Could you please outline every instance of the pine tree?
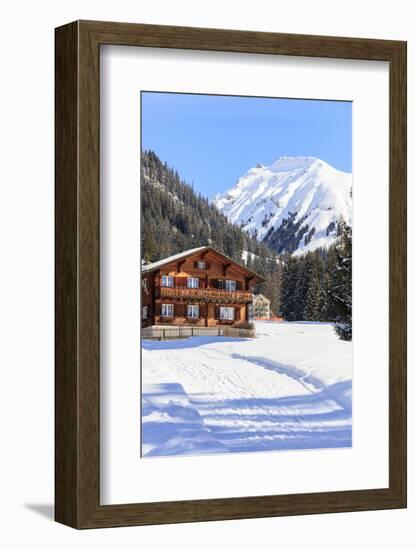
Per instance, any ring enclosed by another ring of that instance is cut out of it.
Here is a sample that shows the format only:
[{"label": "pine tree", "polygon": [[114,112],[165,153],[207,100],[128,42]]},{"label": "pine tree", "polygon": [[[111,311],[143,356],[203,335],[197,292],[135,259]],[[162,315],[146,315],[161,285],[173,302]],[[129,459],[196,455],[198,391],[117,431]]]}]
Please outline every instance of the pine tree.
[{"label": "pine tree", "polygon": [[296,320],[304,320],[304,311],[312,273],[312,260],[313,256],[311,252],[308,253],[296,259],[297,265],[297,273],[294,300],[294,307],[293,312]]},{"label": "pine tree", "polygon": [[305,303],[303,319],[309,321],[318,321],[322,320],[321,312],[322,308],[323,294],[322,296],[323,263],[319,253],[313,253],[310,278]]},{"label": "pine tree", "polygon": [[331,293],[332,283],[336,276],[337,270],[337,255],[335,247],[331,246],[326,253],[323,264],[323,276],[321,294],[322,294],[320,316],[320,320],[333,322],[336,318],[336,313]]},{"label": "pine tree", "polygon": [[141,240],[142,252],[142,256],[143,260],[147,263],[154,261],[158,255],[158,246],[151,227],[148,225],[144,225],[142,231]]},{"label": "pine tree", "polygon": [[295,293],[298,275],[297,262],[296,258],[294,256],[287,254],[283,260],[284,263],[282,271],[281,294],[280,298],[281,304],[281,312],[284,318],[289,321],[293,321],[297,320],[296,316],[295,299]]},{"label": "pine tree", "polygon": [[352,340],[352,230],[342,218],[338,220],[338,236],[334,247],[336,254],[336,267],[330,290],[330,295],[335,312],[335,330],[341,340]]}]

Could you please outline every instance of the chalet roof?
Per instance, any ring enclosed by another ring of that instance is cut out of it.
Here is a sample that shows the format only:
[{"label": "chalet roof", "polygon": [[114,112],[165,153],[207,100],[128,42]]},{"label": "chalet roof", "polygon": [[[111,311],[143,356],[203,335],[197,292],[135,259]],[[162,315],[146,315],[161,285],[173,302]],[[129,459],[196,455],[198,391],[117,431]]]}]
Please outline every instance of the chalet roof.
[{"label": "chalet roof", "polygon": [[268,302],[266,303],[270,303],[270,299],[269,299],[265,296],[262,294],[258,294],[254,295],[254,301],[259,301],[257,300]]},{"label": "chalet roof", "polygon": [[184,251],[175,255],[170,256],[157,261],[152,263],[147,264],[142,266],[142,273],[151,272],[158,269],[163,266],[174,262],[193,254],[197,252],[202,252],[209,247],[203,246]]},{"label": "chalet roof", "polygon": [[258,278],[261,282],[265,280],[265,278],[259,274],[249,269],[244,265],[232,259],[221,252],[210,246],[202,246],[196,248],[190,249],[182,252],[142,266],[142,274],[149,273],[159,269],[164,266],[170,264],[194,254],[199,252],[201,253],[209,250],[220,256],[226,260],[231,262],[237,265],[242,269],[253,276]]}]

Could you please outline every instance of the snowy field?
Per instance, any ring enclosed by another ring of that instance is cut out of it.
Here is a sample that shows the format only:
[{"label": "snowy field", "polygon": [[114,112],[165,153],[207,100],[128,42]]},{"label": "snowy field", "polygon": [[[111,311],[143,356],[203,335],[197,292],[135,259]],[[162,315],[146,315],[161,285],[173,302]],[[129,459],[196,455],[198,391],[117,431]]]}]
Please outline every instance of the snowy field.
[{"label": "snowy field", "polygon": [[183,340],[159,341],[142,340],[142,456],[159,456],[342,447],[351,447],[352,433],[351,404],[352,370],[352,345],[337,338],[331,325],[326,323],[282,323],[256,322],[256,339],[245,339],[218,337],[195,337]]}]

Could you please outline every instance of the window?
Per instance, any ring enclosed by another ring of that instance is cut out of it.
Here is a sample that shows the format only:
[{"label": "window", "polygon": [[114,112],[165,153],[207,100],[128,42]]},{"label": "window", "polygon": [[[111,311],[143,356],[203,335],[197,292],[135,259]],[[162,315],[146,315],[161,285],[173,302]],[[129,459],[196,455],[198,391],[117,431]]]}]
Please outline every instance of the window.
[{"label": "window", "polygon": [[235,316],[235,311],[233,307],[220,307],[220,319],[225,320],[234,320]]},{"label": "window", "polygon": [[174,277],[172,276],[167,276],[163,275],[161,279],[161,286],[166,287],[173,287],[174,285]]},{"label": "window", "polygon": [[187,279],[187,288],[199,288],[199,280],[198,278],[194,278],[190,277],[188,278]]},{"label": "window", "polygon": [[198,261],[197,263],[197,267],[198,269],[202,269],[202,270],[206,269],[206,262],[204,261]]},{"label": "window", "polygon": [[173,304],[162,304],[162,317],[173,317],[174,315],[174,308]]},{"label": "window", "polygon": [[226,280],[225,283],[225,287],[227,291],[236,291],[236,281],[234,280]]},{"label": "window", "polygon": [[187,317],[192,318],[198,318],[199,316],[199,306],[197,305],[188,305],[187,308]]},{"label": "window", "polygon": [[148,306],[146,305],[142,307],[142,319],[144,320],[148,319]]}]

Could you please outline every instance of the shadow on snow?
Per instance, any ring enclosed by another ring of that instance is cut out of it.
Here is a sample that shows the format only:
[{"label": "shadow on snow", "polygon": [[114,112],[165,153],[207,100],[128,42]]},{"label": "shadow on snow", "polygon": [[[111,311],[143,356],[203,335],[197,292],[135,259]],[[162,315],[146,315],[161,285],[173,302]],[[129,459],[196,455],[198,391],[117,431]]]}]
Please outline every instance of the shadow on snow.
[{"label": "shadow on snow", "polygon": [[[204,454],[276,450],[335,448],[350,447],[352,443],[351,407],[343,407],[330,396],[342,394],[351,389],[351,382],[347,381],[332,385],[314,393],[278,398],[250,398],[217,400],[214,396],[197,394],[187,395],[180,384],[157,384],[152,386],[154,391],[146,391],[143,396],[142,442],[144,446],[144,456],[163,456],[187,454]],[[283,411],[279,414],[273,413],[271,409]],[[155,412],[159,413],[155,420],[151,415]],[[349,401],[345,395],[343,401]],[[159,401],[163,395],[163,403]]]}]

